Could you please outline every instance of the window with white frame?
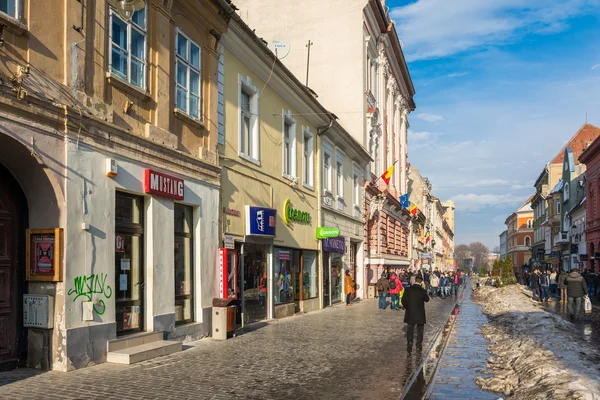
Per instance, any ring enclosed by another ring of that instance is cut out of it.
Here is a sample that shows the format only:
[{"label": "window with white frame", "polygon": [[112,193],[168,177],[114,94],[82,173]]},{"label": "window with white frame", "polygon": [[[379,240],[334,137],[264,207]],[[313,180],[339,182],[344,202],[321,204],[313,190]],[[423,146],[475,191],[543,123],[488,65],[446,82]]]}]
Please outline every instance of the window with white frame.
[{"label": "window with white frame", "polygon": [[176,107],[193,118],[201,119],[201,47],[185,35],[178,29],[176,33]]},{"label": "window with white frame", "polygon": [[556,201],[556,214],[561,214],[561,205],[560,201]]},{"label": "window with white frame", "polygon": [[258,106],[258,89],[252,85],[250,78],[246,79],[239,75],[239,155],[244,158],[256,163],[259,163],[259,147]]},{"label": "window with white frame", "polygon": [[1,12],[13,18],[18,19],[18,16],[21,10],[20,9],[20,0],[0,0],[0,12]]},{"label": "window with white frame", "polygon": [[528,236],[526,237],[525,238],[525,246],[529,247],[531,244],[531,240],[529,236]]},{"label": "window with white frame", "polygon": [[130,83],[143,89],[146,89],[147,32],[147,10],[145,9],[135,12],[130,20],[126,21],[117,13],[111,9],[110,12],[110,37],[111,35],[110,68],[111,72]]},{"label": "window with white frame", "polygon": [[357,164],[353,163],[353,203],[355,209],[360,210],[361,198],[361,177],[362,173],[361,169]]},{"label": "window with white frame", "polygon": [[340,199],[344,199],[344,154],[340,150],[336,150],[336,194]]},{"label": "window with white frame", "polygon": [[291,179],[296,177],[296,161],[297,159],[295,150],[296,148],[296,121],[292,116],[292,111],[283,111],[282,114],[283,124],[282,128],[283,172],[283,176]]},{"label": "window with white frame", "polygon": [[303,127],[303,181],[304,185],[310,188],[314,188],[314,135],[308,127]]},{"label": "window with white frame", "polygon": [[323,154],[323,189],[331,193],[332,191],[332,157],[331,153],[325,152]]}]

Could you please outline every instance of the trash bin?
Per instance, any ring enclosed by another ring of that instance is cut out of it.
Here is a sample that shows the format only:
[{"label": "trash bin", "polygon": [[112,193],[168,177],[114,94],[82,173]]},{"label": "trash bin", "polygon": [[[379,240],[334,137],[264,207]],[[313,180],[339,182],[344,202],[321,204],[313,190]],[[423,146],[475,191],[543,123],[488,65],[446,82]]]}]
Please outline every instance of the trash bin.
[{"label": "trash bin", "polygon": [[215,298],[213,299],[212,320],[212,338],[218,340],[225,340],[228,338],[229,334],[234,335],[236,326],[236,310],[237,308],[235,299]]}]

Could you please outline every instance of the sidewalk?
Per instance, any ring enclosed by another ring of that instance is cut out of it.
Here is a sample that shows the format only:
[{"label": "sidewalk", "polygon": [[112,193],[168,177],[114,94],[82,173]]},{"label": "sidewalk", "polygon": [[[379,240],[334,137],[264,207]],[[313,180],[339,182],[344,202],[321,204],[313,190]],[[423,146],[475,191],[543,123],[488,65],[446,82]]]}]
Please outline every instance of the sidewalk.
[{"label": "sidewalk", "polygon": [[464,298],[439,367],[430,391],[429,399],[469,399],[494,400],[504,398],[500,395],[482,390],[476,383],[477,376],[488,377],[486,370],[487,359],[490,355],[487,350],[488,342],[480,333],[480,326],[487,322],[487,318],[482,312],[481,307],[471,301],[472,287],[470,283],[465,292]]}]

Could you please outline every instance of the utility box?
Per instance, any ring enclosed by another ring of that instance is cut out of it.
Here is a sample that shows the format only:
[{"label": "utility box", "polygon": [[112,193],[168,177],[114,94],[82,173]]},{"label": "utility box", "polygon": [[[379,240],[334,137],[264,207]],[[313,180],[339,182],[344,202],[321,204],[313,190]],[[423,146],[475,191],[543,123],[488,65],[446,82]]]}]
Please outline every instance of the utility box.
[{"label": "utility box", "polygon": [[23,297],[23,326],[26,327],[44,329],[53,329],[54,315],[54,296],[45,295],[25,294]]},{"label": "utility box", "polygon": [[212,338],[218,340],[227,340],[229,334],[233,334],[235,332],[236,322],[236,314],[237,308],[235,304],[236,300],[233,299],[213,298],[212,319]]},{"label": "utility box", "polygon": [[367,294],[367,298],[370,299],[374,299],[376,294],[376,289],[375,285],[369,285],[368,287]]}]

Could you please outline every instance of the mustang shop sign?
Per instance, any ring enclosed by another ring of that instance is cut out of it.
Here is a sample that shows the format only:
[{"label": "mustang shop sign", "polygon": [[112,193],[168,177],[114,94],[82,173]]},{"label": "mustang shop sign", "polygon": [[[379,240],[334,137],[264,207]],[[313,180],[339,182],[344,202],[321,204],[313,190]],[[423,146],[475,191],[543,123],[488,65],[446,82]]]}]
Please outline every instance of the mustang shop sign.
[{"label": "mustang shop sign", "polygon": [[165,196],[177,200],[184,200],[184,180],[176,177],[158,172],[147,168],[145,171],[144,192],[149,194]]}]

